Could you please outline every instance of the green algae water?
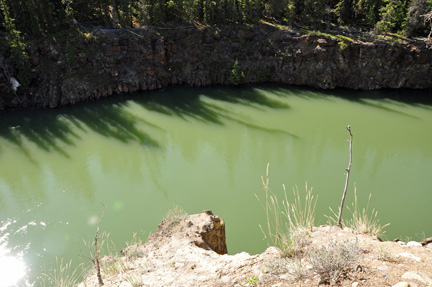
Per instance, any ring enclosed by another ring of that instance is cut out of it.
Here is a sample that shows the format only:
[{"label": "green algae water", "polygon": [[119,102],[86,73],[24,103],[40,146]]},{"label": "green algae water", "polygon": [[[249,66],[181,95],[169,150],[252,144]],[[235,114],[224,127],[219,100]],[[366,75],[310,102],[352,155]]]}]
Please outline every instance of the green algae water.
[{"label": "green algae water", "polygon": [[[258,225],[266,225],[265,213],[256,196],[264,198],[261,179],[269,162],[270,189],[282,197],[284,183],[288,191],[295,185],[302,192],[307,184],[318,197],[316,225],[327,223],[326,215],[331,215],[329,207],[337,210],[342,194],[349,157],[347,124],[351,125],[354,137],[352,170],[346,204],[353,202],[355,185],[361,203],[364,207],[371,192],[372,197],[369,209],[377,209],[381,223],[392,223],[386,229],[386,237],[418,240],[432,235],[432,208],[432,104],[424,92],[359,92],[347,91],[325,92],[279,86],[260,86],[237,89],[221,88],[192,89],[188,88],[174,88],[54,110],[34,110],[0,114],[0,286],[40,286],[43,273],[50,273],[61,259],[75,266],[82,262],[90,266],[89,247],[95,234],[99,219],[105,206],[107,210],[101,224],[101,232],[110,232],[109,237],[120,251],[136,232],[144,241],[150,232],[154,232],[168,210],[177,204],[190,214],[209,209],[226,220],[227,243],[229,254],[245,251],[255,253],[261,252],[268,246]],[[344,216],[349,217],[350,213],[345,208]]]}]

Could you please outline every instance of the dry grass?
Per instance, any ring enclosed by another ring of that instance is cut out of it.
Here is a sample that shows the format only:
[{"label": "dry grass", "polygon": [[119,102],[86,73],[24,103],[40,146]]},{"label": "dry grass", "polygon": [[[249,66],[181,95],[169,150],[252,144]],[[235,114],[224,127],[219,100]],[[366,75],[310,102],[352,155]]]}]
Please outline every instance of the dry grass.
[{"label": "dry grass", "polygon": [[188,215],[180,206],[176,205],[171,209],[169,210],[168,211],[165,218],[170,221],[177,223],[181,221],[183,219]]},{"label": "dry grass", "polygon": [[388,249],[381,247],[380,247],[377,252],[377,258],[382,261],[393,262],[395,261],[395,258],[393,257]]},{"label": "dry grass", "polygon": [[262,177],[262,181],[265,194],[265,202],[263,203],[257,195],[257,198],[265,209],[267,220],[267,230],[266,232],[261,228],[265,236],[272,244],[280,249],[283,256],[291,257],[300,253],[303,247],[307,245],[308,241],[307,233],[313,229],[315,217],[316,198],[312,194],[312,189],[308,189],[306,184],[306,193],[304,203],[297,188],[293,188],[294,201],[290,202],[284,185],[283,187],[284,193],[284,198],[280,204],[276,195],[271,192],[269,185],[269,165],[267,165],[266,174],[266,178]]},{"label": "dry grass", "polygon": [[[357,194],[357,190],[355,187],[354,196],[354,201],[348,209],[351,213],[352,217],[348,220],[343,219],[342,221],[343,225],[350,228],[359,233],[364,234],[370,234],[375,235],[379,238],[385,234],[385,228],[389,225],[388,223],[383,225],[379,222],[378,213],[374,208],[369,212],[369,206],[371,197],[370,193],[367,204],[365,208],[361,208],[358,199]],[[337,216],[335,212],[331,209],[334,217],[328,217],[329,221],[335,224]]]},{"label": "dry grass", "polygon": [[130,287],[140,287],[145,286],[143,278],[140,273],[135,275],[125,275],[123,276],[123,280],[124,280],[132,286]]},{"label": "dry grass", "polygon": [[308,272],[304,269],[303,270],[303,265],[301,259],[297,258],[294,258],[294,259],[289,262],[288,262],[287,266],[288,270],[287,275],[288,273],[291,277],[293,279],[297,281],[301,280],[308,276]]},{"label": "dry grass", "polygon": [[68,287],[77,286],[82,278],[83,270],[83,263],[80,264],[75,268],[72,267],[72,261],[67,262],[69,263],[64,263],[62,258],[60,261],[56,257],[56,268],[52,269],[51,272],[42,274],[42,286]]},{"label": "dry grass", "polygon": [[353,242],[346,241],[340,242],[332,240],[327,245],[317,248],[310,253],[308,257],[311,265],[312,265],[312,271],[320,276],[322,282],[326,282],[330,280],[336,282],[347,273],[355,270],[362,255],[362,250],[355,241]]},{"label": "dry grass", "polygon": [[103,274],[106,275],[117,275],[131,269],[131,264],[126,260],[122,260],[124,259],[114,256],[107,256],[109,257],[104,257],[101,261],[101,269]]}]

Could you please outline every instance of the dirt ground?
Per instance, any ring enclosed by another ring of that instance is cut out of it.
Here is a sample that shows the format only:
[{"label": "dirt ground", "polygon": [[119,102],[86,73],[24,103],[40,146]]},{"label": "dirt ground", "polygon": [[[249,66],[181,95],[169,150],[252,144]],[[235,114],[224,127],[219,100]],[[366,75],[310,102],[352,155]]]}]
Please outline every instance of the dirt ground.
[{"label": "dirt ground", "polygon": [[[106,257],[101,260],[101,275],[105,286],[133,287],[140,286],[251,286],[351,286],[380,286],[415,287],[432,286],[432,243],[423,245],[418,242],[382,242],[374,236],[366,234],[358,234],[349,229],[343,229],[333,226],[324,226],[316,227],[307,236],[308,244],[297,258],[282,258],[278,249],[270,246],[263,254],[251,255],[245,252],[233,255],[219,254],[213,250],[223,253],[225,241],[224,224],[222,219],[208,212],[200,214],[188,216],[175,222],[163,221],[156,233],[150,236],[148,242],[142,245],[133,245],[122,250],[122,256]],[[332,242],[351,244],[359,249],[359,260],[353,267],[329,276],[322,276],[317,273],[307,256],[323,246],[327,246]],[[99,286],[95,271],[84,280],[78,287],[88,287]]]}]

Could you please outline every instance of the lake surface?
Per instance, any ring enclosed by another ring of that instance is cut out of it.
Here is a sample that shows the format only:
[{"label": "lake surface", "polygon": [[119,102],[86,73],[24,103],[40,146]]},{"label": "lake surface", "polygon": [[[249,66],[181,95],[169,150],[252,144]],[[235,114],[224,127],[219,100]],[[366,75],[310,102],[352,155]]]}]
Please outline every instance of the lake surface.
[{"label": "lake surface", "polygon": [[262,252],[268,246],[258,225],[265,224],[265,213],[255,196],[264,196],[260,176],[265,175],[266,165],[270,164],[270,186],[273,192],[282,195],[284,183],[289,191],[295,185],[303,192],[306,181],[318,197],[316,225],[328,222],[324,215],[330,215],[329,207],[338,208],[344,186],[349,147],[346,126],[351,125],[354,137],[352,170],[346,204],[352,203],[355,184],[361,204],[366,204],[368,196],[372,193],[371,208],[377,208],[381,223],[391,223],[386,232],[388,240],[397,237],[416,240],[432,236],[432,147],[432,105],[427,92],[365,92],[341,91],[325,92],[282,86],[258,86],[238,89],[222,88],[175,88],[54,110],[34,110],[0,114],[0,282],[0,286],[33,286],[39,286],[42,274],[56,266],[56,257],[76,266],[81,262],[90,265],[87,243],[93,239],[104,204],[107,209],[101,225],[101,232],[108,232],[118,249],[123,249],[136,231],[144,241],[150,232],[154,232],[168,210],[177,204],[190,214],[209,209],[226,220],[227,243],[229,254],[246,251],[252,254]]}]

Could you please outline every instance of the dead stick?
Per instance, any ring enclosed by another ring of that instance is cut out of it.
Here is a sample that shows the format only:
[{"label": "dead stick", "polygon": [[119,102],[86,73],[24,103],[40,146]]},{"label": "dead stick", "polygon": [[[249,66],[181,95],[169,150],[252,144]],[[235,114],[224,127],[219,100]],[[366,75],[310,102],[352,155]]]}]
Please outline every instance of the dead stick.
[{"label": "dead stick", "polygon": [[106,210],[106,206],[104,204],[104,209],[99,222],[97,229],[96,234],[94,238],[95,242],[95,251],[94,249],[95,262],[94,262],[96,266],[97,275],[99,286],[103,286],[104,284],[101,275],[99,258],[98,257],[98,246],[97,248],[98,242],[98,235],[100,228],[101,222]]},{"label": "dead stick", "polygon": [[350,139],[349,141],[350,145],[349,152],[350,153],[349,160],[348,168],[345,170],[347,171],[346,178],[345,186],[339,211],[338,221],[337,226],[338,224],[338,227],[342,228],[341,219],[342,221],[342,214],[344,203],[345,200],[348,187],[350,173],[352,162],[352,144],[353,136],[351,132],[351,128],[349,124],[347,127],[347,129],[350,135]]}]

